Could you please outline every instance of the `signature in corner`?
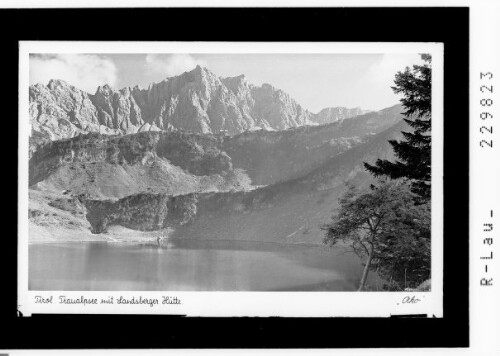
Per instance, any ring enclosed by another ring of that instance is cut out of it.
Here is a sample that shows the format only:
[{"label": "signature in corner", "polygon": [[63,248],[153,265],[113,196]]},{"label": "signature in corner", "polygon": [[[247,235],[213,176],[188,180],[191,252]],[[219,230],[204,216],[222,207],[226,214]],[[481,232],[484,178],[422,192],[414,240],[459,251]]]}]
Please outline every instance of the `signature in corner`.
[{"label": "signature in corner", "polygon": [[415,304],[421,301],[421,299],[419,299],[414,296],[406,296],[402,299],[401,303],[404,304]]}]

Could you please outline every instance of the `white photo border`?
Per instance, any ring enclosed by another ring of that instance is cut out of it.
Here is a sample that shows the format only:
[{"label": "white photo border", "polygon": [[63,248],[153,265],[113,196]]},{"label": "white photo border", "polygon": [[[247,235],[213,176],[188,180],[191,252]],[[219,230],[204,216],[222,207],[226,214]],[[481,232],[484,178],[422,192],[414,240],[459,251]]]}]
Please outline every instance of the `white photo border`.
[{"label": "white photo border", "polygon": [[[392,315],[406,315],[423,314],[429,317],[443,318],[443,138],[444,132],[443,109],[443,63],[444,47],[442,43],[428,42],[424,43],[350,42],[137,42],[81,42],[51,41],[21,41],[19,49],[19,139],[18,192],[19,196],[18,215],[18,308],[26,317],[33,313],[52,314],[150,314],[228,317],[252,316],[265,317],[273,316],[290,317],[388,317]],[[29,122],[29,53],[192,53],[238,53],[323,54],[428,53],[432,55],[432,211],[432,229],[431,264],[432,287],[430,292],[213,292],[180,292],[120,291],[28,291],[28,166],[29,160],[28,139],[31,132]],[[148,305],[105,305],[57,304],[60,295],[69,298],[89,298],[106,299],[110,296],[129,298],[157,298],[160,305],[152,307]],[[53,297],[53,304],[35,303],[35,296]],[[182,304],[162,304],[163,297],[178,297]],[[420,303],[401,303],[406,296],[420,298]]]}]

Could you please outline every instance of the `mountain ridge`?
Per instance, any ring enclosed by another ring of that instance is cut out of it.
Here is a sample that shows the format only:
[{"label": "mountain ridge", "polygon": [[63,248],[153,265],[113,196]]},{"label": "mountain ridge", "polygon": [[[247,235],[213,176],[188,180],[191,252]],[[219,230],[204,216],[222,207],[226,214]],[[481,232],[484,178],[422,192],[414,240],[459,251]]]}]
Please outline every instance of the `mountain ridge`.
[{"label": "mountain ridge", "polygon": [[29,87],[30,124],[32,128],[31,153],[41,144],[46,142],[75,136],[82,133],[95,132],[112,135],[151,131],[179,129],[202,133],[217,133],[221,132],[231,135],[237,134],[250,130],[282,130],[294,127],[329,123],[343,120],[367,112],[358,108],[352,109],[340,108],[326,108],[315,115],[300,105],[287,93],[267,83],[257,86],[249,83],[244,75],[224,78],[218,77],[207,69],[198,66],[191,71],[150,84],[148,88],[126,87],[117,90],[106,84],[98,87],[94,94],[87,93],[62,80],[53,79],[46,85],[38,83]]},{"label": "mountain ridge", "polygon": [[29,185],[39,189],[55,191],[71,190],[73,194],[88,193],[96,197],[107,198],[120,198],[125,195],[148,190],[172,194],[183,194],[191,192],[217,190],[249,189],[253,186],[267,185],[296,177],[318,166],[331,157],[357,146],[372,135],[384,130],[402,118],[400,106],[395,106],[381,111],[358,116],[350,120],[319,126],[306,126],[283,131],[251,131],[232,136],[220,134],[205,134],[176,131],[144,132],[126,135],[106,135],[91,133],[48,143],[34,152],[30,160]]}]

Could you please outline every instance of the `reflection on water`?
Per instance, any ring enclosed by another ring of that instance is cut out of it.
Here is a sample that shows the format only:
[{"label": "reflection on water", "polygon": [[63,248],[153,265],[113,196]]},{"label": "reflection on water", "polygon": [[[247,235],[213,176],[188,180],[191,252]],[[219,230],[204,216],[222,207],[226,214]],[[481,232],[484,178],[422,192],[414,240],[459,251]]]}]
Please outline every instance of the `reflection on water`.
[{"label": "reflection on water", "polygon": [[309,247],[268,243],[240,241],[220,241],[176,240],[162,246],[155,244],[110,243],[96,242],[29,245],[29,290],[104,290],[178,291],[355,291],[362,272],[362,265],[357,257],[337,251]]}]

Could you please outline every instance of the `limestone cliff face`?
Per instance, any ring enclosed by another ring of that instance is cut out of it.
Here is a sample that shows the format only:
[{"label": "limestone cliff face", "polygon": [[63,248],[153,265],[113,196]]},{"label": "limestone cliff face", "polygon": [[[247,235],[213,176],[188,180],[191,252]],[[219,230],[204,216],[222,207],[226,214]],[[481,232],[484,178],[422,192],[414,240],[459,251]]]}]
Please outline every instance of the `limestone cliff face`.
[{"label": "limestone cliff face", "polygon": [[[81,133],[99,131],[100,125],[98,118],[98,112],[91,99],[90,95],[60,80],[51,80],[47,86],[40,84],[30,86],[29,91],[29,100],[30,122],[33,134],[38,137],[50,140],[56,140],[75,136]],[[111,127],[104,127],[105,133],[115,133]]]},{"label": "limestone cliff face", "polygon": [[274,129],[279,130],[312,124],[311,119],[312,114],[299,105],[286,93],[281,90],[275,88],[268,84],[264,84],[260,87],[252,87],[252,94],[255,103],[254,108],[255,115],[263,121],[267,122],[268,126]]},{"label": "limestone cliff face", "polygon": [[104,126],[125,133],[136,133],[144,124],[141,111],[131,94],[130,88],[126,88],[116,91],[107,85],[98,88],[94,96],[89,97],[97,110],[99,123]]},{"label": "limestone cliff face", "polygon": [[61,80],[51,80],[46,87],[40,83],[29,87],[29,101],[30,121],[32,133],[30,145],[30,155],[40,146],[47,142],[73,137],[85,133],[94,132],[111,135],[115,134],[132,133],[151,129],[149,125],[145,125],[139,108],[130,94],[130,88],[125,88],[117,92],[107,85],[98,88],[95,95],[88,94]]},{"label": "limestone cliff face", "polygon": [[248,130],[283,130],[293,127],[329,123],[361,113],[360,109],[331,108],[314,115],[302,107],[285,92],[268,84],[257,86],[250,84],[243,75],[229,78],[220,78],[205,68],[198,66],[193,70],[151,85],[146,90],[138,87],[116,90],[108,85],[99,86],[94,94],[89,94],[61,80],[51,80],[47,85],[37,84],[30,87],[30,120],[32,128],[31,152],[35,151],[42,143],[76,136],[82,133],[95,132],[103,134],[127,134],[146,131],[155,131],[171,129],[180,129],[197,133],[216,133],[223,132],[231,135],[241,133]]},{"label": "limestone cliff face", "polygon": [[179,76],[167,79],[159,83],[153,84],[147,89],[140,89],[136,87],[132,93],[142,110],[145,121],[162,129],[166,129],[170,127],[201,133],[214,133],[224,129],[234,133],[240,132],[249,126],[244,122],[249,117],[243,118],[237,105],[235,97],[221,81],[218,77],[209,71],[198,66],[192,72],[186,72]]},{"label": "limestone cliff face", "polygon": [[247,82],[244,76],[225,78],[219,78],[205,68],[197,66],[194,70],[152,85],[147,89],[134,88],[133,95],[136,101],[141,107],[145,121],[163,129],[170,127],[203,133],[217,133],[221,131],[226,131],[230,134],[236,134],[248,130],[263,128],[279,130],[309,124],[310,113],[303,109],[287,94],[265,83],[262,87],[257,87]]}]

